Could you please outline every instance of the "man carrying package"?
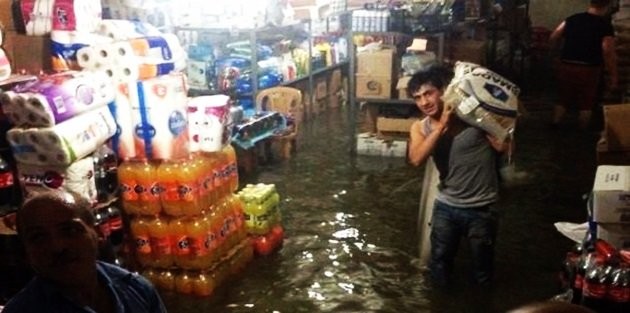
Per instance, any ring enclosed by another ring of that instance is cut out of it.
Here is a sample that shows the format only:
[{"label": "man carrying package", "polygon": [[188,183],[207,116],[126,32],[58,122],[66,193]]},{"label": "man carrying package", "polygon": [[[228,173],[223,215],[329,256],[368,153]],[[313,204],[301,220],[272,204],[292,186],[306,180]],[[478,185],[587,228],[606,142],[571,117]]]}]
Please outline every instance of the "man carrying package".
[{"label": "man carrying package", "polygon": [[[499,76],[473,64],[458,62],[455,68],[455,78],[449,69],[441,65],[436,65],[415,74],[409,82],[407,91],[425,117],[411,126],[408,158],[413,165],[420,166],[432,155],[438,170],[440,180],[431,223],[431,253],[429,267],[432,280],[438,286],[444,287],[450,283],[453,263],[461,236],[466,237],[470,244],[473,261],[473,280],[479,284],[490,284],[493,274],[494,249],[498,223],[498,213],[494,204],[498,201],[499,180],[497,166],[498,155],[508,150],[514,125],[495,118],[498,112],[516,115],[516,102],[511,99],[515,96],[513,86]],[[490,112],[492,99],[502,99],[512,104],[512,110]]]}]

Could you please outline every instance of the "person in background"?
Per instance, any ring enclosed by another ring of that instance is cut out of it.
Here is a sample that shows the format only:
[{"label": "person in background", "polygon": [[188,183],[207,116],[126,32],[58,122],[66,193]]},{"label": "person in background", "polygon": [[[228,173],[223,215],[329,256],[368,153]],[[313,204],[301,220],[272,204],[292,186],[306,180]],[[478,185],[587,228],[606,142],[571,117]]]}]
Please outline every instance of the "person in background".
[{"label": "person in background", "polygon": [[3,313],[15,313],[56,312],[62,313],[85,312],[105,312],[130,313],[143,312],[158,313],[166,311],[161,299],[154,287],[143,277],[116,266],[96,260],[98,256],[99,237],[94,225],[94,220],[88,200],[77,194],[64,191],[52,191],[35,195],[27,199],[17,213],[16,221],[17,231],[23,243],[28,261],[36,275],[27,285],[6,304]]},{"label": "person in background", "polygon": [[554,301],[547,301],[541,302],[529,303],[512,310],[511,310],[506,313],[595,313],[595,312],[585,307],[574,304],[564,302]]},{"label": "person in background", "polygon": [[439,185],[432,218],[430,239],[431,245],[429,267],[431,278],[438,287],[450,284],[453,264],[461,237],[466,237],[470,244],[473,261],[473,279],[478,284],[490,284],[493,275],[494,249],[498,223],[498,213],[493,205],[498,201],[499,181],[497,167],[498,152],[505,152],[508,148],[508,142],[500,142],[482,130],[464,123],[452,112],[453,108],[446,107],[441,98],[453,75],[451,70],[441,65],[435,65],[413,75],[408,84],[409,96],[413,98],[417,106],[426,117],[412,124],[410,131],[410,140],[408,157],[412,165],[419,166],[432,156],[439,173]]},{"label": "person in background", "polygon": [[607,16],[610,6],[610,0],[591,0],[586,12],[578,13],[570,16],[560,23],[550,36],[550,40],[552,44],[563,38],[564,42],[561,51],[560,59],[556,66],[556,78],[558,85],[561,102],[553,107],[552,127],[556,128],[570,107],[575,106],[579,110],[578,121],[581,128],[589,126],[592,114],[592,108],[597,101],[603,67],[607,70],[609,77],[608,86],[611,90],[616,89],[618,84],[617,59],[613,26]]}]

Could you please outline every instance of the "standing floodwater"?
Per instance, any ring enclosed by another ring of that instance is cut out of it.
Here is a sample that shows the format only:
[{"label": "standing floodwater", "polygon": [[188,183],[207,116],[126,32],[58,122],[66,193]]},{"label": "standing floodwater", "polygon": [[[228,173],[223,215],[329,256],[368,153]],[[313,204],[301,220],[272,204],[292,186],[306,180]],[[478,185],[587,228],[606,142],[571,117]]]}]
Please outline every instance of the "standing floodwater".
[{"label": "standing floodwater", "polygon": [[582,222],[586,217],[581,195],[589,190],[594,174],[594,134],[569,130],[549,131],[543,121],[547,112],[534,111],[520,122],[517,132],[515,157],[518,180],[506,183],[503,192],[496,261],[496,279],[493,287],[481,287],[471,284],[468,279],[470,264],[464,240],[455,265],[456,282],[450,291],[435,291],[425,279],[424,272],[418,261],[418,238],[417,221],[423,169],[410,167],[403,159],[356,156],[350,155],[347,114],[344,110],[326,112],[302,126],[297,153],[288,161],[277,161],[259,168],[258,174],[242,178],[242,184],[260,182],[276,185],[282,199],[281,208],[286,237],[283,248],[275,255],[255,259],[240,276],[219,288],[211,298],[197,298],[173,294],[163,294],[169,312],[482,312],[503,312],[522,303],[549,298],[559,292],[557,276],[562,260],[572,243],[554,230],[553,221]]}]

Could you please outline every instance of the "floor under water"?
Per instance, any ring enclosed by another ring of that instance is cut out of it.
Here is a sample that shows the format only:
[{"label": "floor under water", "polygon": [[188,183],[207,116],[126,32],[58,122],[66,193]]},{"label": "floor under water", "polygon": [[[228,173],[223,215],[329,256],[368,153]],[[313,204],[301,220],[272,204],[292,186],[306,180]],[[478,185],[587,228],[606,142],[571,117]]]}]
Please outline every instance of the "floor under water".
[{"label": "floor under water", "polygon": [[[519,121],[510,179],[504,182],[500,207],[502,213],[496,253],[496,278],[492,287],[480,288],[470,283],[467,275],[470,264],[465,243],[461,245],[456,264],[456,282],[449,291],[436,291],[425,279],[425,271],[419,264],[419,235],[417,224],[423,169],[409,166],[403,159],[351,155],[349,131],[352,120],[343,108],[325,112],[301,126],[297,151],[291,159],[260,166],[256,174],[241,178],[242,182],[275,184],[282,198],[281,208],[286,237],[283,248],[272,256],[255,258],[240,275],[221,287],[210,298],[196,298],[173,294],[162,294],[170,312],[477,312],[502,312],[526,302],[549,299],[560,292],[558,275],[564,255],[574,244],[555,230],[553,223],[559,221],[582,223],[586,218],[586,208],[581,196],[591,190],[595,169],[594,145],[598,134],[591,131],[580,131],[570,127],[551,131],[547,126],[550,106],[539,99],[524,102],[527,111]],[[357,112],[356,119],[361,121],[361,112]]]}]

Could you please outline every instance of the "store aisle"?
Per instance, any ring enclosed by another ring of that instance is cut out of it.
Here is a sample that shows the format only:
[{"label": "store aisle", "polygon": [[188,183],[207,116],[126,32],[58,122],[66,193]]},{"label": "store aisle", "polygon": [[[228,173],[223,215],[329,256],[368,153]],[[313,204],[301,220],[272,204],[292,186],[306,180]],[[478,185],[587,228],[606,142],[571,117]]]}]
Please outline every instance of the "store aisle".
[{"label": "store aisle", "polygon": [[469,265],[465,247],[461,248],[456,267],[459,277],[451,291],[433,291],[418,264],[417,215],[423,169],[409,167],[403,160],[349,155],[348,118],[344,110],[326,112],[302,126],[297,154],[289,161],[277,161],[259,168],[258,174],[242,178],[243,183],[275,183],[283,200],[281,207],[286,238],[284,246],[277,254],[254,260],[241,275],[219,289],[213,297],[201,299],[172,294],[163,294],[170,312],[490,312],[501,312],[525,302],[550,298],[559,292],[557,276],[563,257],[573,244],[554,229],[553,223],[557,221],[583,222],[586,216],[582,195],[590,190],[595,170],[594,153],[595,133],[568,129],[552,131],[546,128],[549,104],[539,98],[524,102],[529,111],[519,124],[515,156],[516,180],[505,183],[501,208],[503,213],[498,241],[496,282],[492,288],[479,288],[468,283],[465,271]]}]

